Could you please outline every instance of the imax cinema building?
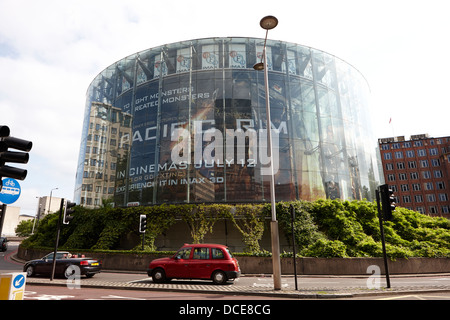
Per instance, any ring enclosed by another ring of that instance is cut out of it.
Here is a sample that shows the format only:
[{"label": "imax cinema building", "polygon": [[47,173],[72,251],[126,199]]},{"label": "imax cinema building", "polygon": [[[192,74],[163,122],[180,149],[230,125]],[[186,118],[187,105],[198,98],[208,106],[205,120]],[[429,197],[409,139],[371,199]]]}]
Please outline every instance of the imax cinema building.
[{"label": "imax cinema building", "polygon": [[378,178],[376,163],[376,139],[372,136],[368,103],[369,89],[364,77],[353,67],[341,59],[322,51],[292,43],[268,40],[266,48],[273,148],[272,157],[267,147],[266,94],[263,71],[255,71],[252,66],[262,59],[264,39],[246,38],[209,38],[169,44],[135,53],[116,62],[98,74],[88,88],[75,188],[75,202],[93,208],[102,205],[102,199],[109,199],[117,206],[129,206],[174,203],[251,203],[270,201],[270,174],[274,173],[276,201],[313,200],[321,198],[364,199],[373,200]]}]

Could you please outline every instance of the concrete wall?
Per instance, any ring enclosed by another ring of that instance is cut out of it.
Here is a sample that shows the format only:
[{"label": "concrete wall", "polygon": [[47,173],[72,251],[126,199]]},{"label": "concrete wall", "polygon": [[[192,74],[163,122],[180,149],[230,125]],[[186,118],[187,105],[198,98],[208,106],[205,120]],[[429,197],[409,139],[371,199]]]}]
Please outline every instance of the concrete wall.
[{"label": "concrete wall", "polygon": [[[214,224],[212,233],[206,233],[203,243],[216,243],[228,246],[232,252],[244,252],[245,245],[242,240],[242,235],[232,222],[227,220],[219,220]],[[176,251],[185,243],[191,243],[192,239],[189,228],[185,221],[178,221],[168,229],[165,233],[160,235],[156,239],[155,244],[158,251]],[[268,221],[267,221],[262,239],[259,241],[261,249],[271,251],[271,240],[270,227]],[[280,251],[292,252],[292,244],[288,242],[281,227],[279,231]],[[132,243],[126,249],[133,248],[140,243]]]},{"label": "concrete wall", "polygon": [[[367,268],[372,265],[376,265],[380,267],[381,273],[384,274],[384,263],[382,258],[315,258],[305,257],[296,259],[297,267],[297,274],[302,275],[367,275]],[[82,252],[87,256],[102,260],[103,264],[103,269],[108,270],[138,271],[145,272],[151,260],[164,256],[153,254],[103,253],[102,252]],[[450,273],[450,258],[410,258],[408,259],[398,259],[394,261],[389,261],[389,270],[391,274],[410,274],[433,273]],[[241,257],[237,256],[243,274],[272,274],[272,259],[269,257]],[[18,256],[20,259],[29,260],[41,258],[52,250],[23,249],[19,246]],[[294,274],[293,262],[292,258],[281,258],[282,274]]]},{"label": "concrete wall", "polygon": [[[203,243],[219,243],[228,246],[232,252],[243,252],[245,244],[243,243],[241,234],[235,227],[231,221],[225,220],[219,220],[214,224],[212,233],[206,233]],[[173,225],[163,234],[159,235],[156,239],[155,244],[159,251],[176,251],[185,243],[191,243],[192,239],[188,225],[183,221],[178,221]],[[266,230],[264,233],[263,238],[260,242],[261,248],[267,249],[270,248],[270,231]],[[285,238],[284,234],[282,240],[286,239]]]},{"label": "concrete wall", "polygon": [[[378,266],[384,275],[384,262],[383,258],[318,258],[305,257],[296,259],[296,264],[297,274],[312,275],[366,275],[368,267],[373,265]],[[450,258],[411,258],[407,259],[398,259],[388,262],[389,270],[391,274],[409,274],[432,273],[446,273],[450,272]],[[244,273],[272,273],[272,258],[248,257],[237,257],[238,260]],[[281,258],[281,266],[282,274],[294,274],[294,265],[293,258]]]}]

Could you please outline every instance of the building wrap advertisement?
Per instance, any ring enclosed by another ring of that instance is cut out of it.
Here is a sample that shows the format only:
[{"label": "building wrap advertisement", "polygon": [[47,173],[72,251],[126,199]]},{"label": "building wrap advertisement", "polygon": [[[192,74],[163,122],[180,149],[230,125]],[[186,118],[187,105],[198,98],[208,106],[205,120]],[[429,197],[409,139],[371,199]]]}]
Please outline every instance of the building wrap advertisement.
[{"label": "building wrap advertisement", "polygon": [[[139,194],[137,201],[132,202],[153,201],[153,196],[164,195],[174,201],[181,199],[188,201],[215,201],[216,192],[225,194],[223,183],[236,184],[228,193],[236,199],[242,196],[243,190],[251,187],[242,184],[235,176],[254,178],[258,177],[262,183],[270,172],[272,163],[274,174],[279,172],[279,136],[287,136],[287,122],[279,117],[284,113],[279,113],[272,123],[273,155],[269,158],[265,117],[265,110],[252,105],[251,99],[239,99],[251,95],[249,81],[244,81],[246,85],[236,83],[243,88],[231,88],[235,94],[234,98],[225,99],[214,81],[200,81],[200,85],[189,86],[189,75],[183,76],[163,82],[163,90],[159,91],[160,85],[159,81],[152,81],[136,89],[133,111],[132,131],[121,136],[119,148],[130,144],[130,157],[126,164],[119,167],[116,173],[116,188],[115,193],[118,197],[122,193]],[[121,99],[122,109],[126,111],[132,97]],[[226,106],[239,112],[225,115],[223,100]],[[214,74],[203,73],[204,78],[213,78]],[[141,199],[144,194],[149,199]],[[276,86],[276,90],[281,91],[280,87]]]},{"label": "building wrap advertisement", "polygon": [[270,200],[269,177],[273,171],[275,179],[276,200],[331,198],[352,199],[371,199],[377,171],[374,167],[375,153],[367,147],[370,134],[364,113],[365,104],[361,90],[347,73],[340,75],[336,69],[347,64],[326,61],[324,52],[315,53],[300,46],[295,50],[269,44],[267,48],[271,115],[272,154],[268,148],[264,80],[264,73],[253,70],[251,66],[262,59],[262,43],[256,39],[229,41],[213,39],[204,39],[190,46],[180,44],[140,53],[122,63],[110,80],[98,76],[91,86],[86,113],[90,115],[88,129],[84,131],[75,193],[81,204],[94,207],[109,198],[117,206],[144,205],[166,203],[243,202],[262,202]]}]

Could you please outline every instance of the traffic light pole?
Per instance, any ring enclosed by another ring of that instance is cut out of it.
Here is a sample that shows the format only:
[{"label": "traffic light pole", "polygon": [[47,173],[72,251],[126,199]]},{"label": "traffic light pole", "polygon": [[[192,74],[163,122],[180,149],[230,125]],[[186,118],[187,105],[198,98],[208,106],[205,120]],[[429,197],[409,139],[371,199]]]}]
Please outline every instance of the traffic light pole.
[{"label": "traffic light pole", "polygon": [[[5,217],[6,213],[7,205],[5,204],[1,204],[0,207],[0,237],[2,232]],[[0,180],[0,185],[1,183],[1,178]]]},{"label": "traffic light pole", "polygon": [[54,278],[56,263],[56,258],[59,240],[60,234],[61,224],[62,214],[64,203],[64,199],[61,199],[61,201],[58,219],[57,224],[57,233],[56,237],[54,253],[53,258],[52,270],[50,280],[51,282]]},{"label": "traffic light pole", "polygon": [[379,220],[381,237],[383,254],[384,263],[385,271],[386,278],[387,288],[390,288],[390,281],[388,264],[387,257],[385,242],[384,230],[383,221],[383,217],[382,212],[380,206],[380,193],[378,189],[376,189],[376,196],[378,212],[378,216]]},{"label": "traffic light pole", "polygon": [[291,203],[290,207],[291,211],[291,221],[292,235],[293,255],[294,272],[295,282],[295,290],[298,290],[297,274],[296,255],[295,235],[294,231],[295,213],[295,209],[293,205]]}]

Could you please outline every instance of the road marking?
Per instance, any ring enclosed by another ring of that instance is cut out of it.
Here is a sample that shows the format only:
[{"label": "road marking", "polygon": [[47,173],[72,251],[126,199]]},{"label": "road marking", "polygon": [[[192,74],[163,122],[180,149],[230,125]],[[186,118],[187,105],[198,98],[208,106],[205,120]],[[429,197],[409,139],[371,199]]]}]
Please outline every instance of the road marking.
[{"label": "road marking", "polygon": [[152,279],[148,277],[146,278],[135,280],[129,281],[126,283],[137,283],[151,280]]},{"label": "road marking", "polygon": [[[271,287],[274,285],[272,284],[266,284],[260,283],[262,284],[254,283],[253,282],[253,287]],[[290,286],[286,283],[281,285],[283,286],[281,287],[286,287]]]},{"label": "road marking", "polygon": [[122,296],[111,295],[107,295],[109,296],[103,296],[99,298],[104,299],[118,299],[135,300],[147,300],[143,298],[128,297]]},{"label": "road marking", "polygon": [[440,296],[421,295],[406,295],[402,296],[399,296],[389,297],[377,299],[378,300],[388,300],[407,299],[411,299],[411,300],[415,299],[419,300],[436,299],[450,299],[450,297]]},{"label": "road marking", "polygon": [[377,299],[378,300],[393,300],[406,298],[415,297],[414,295],[405,295],[403,296],[399,296],[389,297]]},{"label": "road marking", "polygon": [[65,295],[52,295],[42,294],[35,296],[29,296],[36,294],[36,292],[26,291],[24,293],[26,300],[32,299],[41,300],[60,300],[72,298],[75,298],[75,296]]}]

